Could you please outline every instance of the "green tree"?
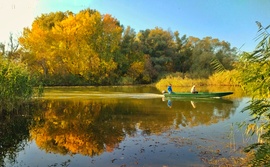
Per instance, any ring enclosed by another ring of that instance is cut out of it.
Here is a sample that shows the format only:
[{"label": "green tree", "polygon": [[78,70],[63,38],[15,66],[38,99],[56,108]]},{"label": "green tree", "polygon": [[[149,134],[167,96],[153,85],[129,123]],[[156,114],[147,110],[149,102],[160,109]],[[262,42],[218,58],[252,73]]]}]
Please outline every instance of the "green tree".
[{"label": "green tree", "polygon": [[236,48],[230,48],[230,44],[228,42],[222,41],[217,40],[219,39],[214,39],[210,37],[206,37],[201,40],[195,38],[194,42],[191,46],[192,48],[192,52],[190,72],[193,76],[194,77],[201,77],[206,78],[213,74],[214,73],[214,69],[212,67],[211,63],[213,59],[217,59],[226,69],[230,70],[234,66],[232,66],[235,61],[236,57]]},{"label": "green tree", "polygon": [[190,48],[188,44],[188,38],[184,34],[180,39],[179,35],[180,35],[178,31],[177,30],[174,34],[175,38],[175,53],[173,59],[174,68],[174,72],[176,71],[180,72],[185,73],[189,71],[189,67],[191,66],[191,52]]},{"label": "green tree", "polygon": [[139,61],[143,61],[143,53],[140,48],[140,46],[138,40],[136,40],[136,32],[132,28],[128,26],[124,31],[122,37],[120,47],[120,51],[119,58],[117,58],[118,65],[121,70],[122,74],[126,74],[130,66],[133,62]]},{"label": "green tree", "polygon": [[149,55],[154,69],[157,73],[164,74],[164,73],[173,71],[173,67],[172,56],[174,53],[174,37],[172,33],[168,31],[164,31],[163,29],[156,27],[155,29],[142,31],[138,34],[138,37],[140,41],[143,46],[143,50],[144,54]]},{"label": "green tree", "polygon": [[[139,83],[143,82],[142,75],[143,75],[140,71],[140,75],[136,75],[136,77],[134,77],[134,67],[137,66],[137,68],[139,63],[140,65],[140,70],[142,67],[144,71],[144,66],[145,62],[142,50],[142,45],[140,45],[139,41],[138,41],[136,32],[132,28],[128,26],[124,31],[122,37],[120,45],[120,51],[117,57],[116,56],[116,61],[118,64],[118,75],[122,77],[122,84],[129,84]],[[149,83],[149,79],[147,82]]]}]

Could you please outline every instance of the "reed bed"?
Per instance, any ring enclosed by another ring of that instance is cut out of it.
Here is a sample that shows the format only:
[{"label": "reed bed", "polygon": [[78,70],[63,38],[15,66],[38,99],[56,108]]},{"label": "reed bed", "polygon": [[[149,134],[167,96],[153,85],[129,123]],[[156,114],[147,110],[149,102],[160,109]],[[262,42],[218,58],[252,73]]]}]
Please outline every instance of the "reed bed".
[{"label": "reed bed", "polygon": [[186,77],[176,76],[170,75],[165,78],[162,79],[156,83],[156,87],[162,87],[167,86],[170,84],[171,84],[175,87],[191,87],[192,85],[205,86],[239,86],[240,84],[239,76],[240,76],[239,72],[235,70],[231,70],[233,71],[225,71],[217,73],[215,73],[212,75],[207,79],[193,79]]}]

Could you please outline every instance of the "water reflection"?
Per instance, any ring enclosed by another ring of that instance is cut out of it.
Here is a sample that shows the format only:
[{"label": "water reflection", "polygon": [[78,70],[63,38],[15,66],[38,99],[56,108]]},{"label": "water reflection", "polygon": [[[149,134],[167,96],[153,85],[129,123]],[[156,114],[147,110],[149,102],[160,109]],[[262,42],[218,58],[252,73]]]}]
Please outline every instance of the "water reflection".
[{"label": "water reflection", "polygon": [[29,126],[31,123],[31,115],[30,115],[28,110],[25,110],[29,107],[25,104],[24,109],[22,106],[19,111],[7,113],[1,113],[0,116],[0,166],[5,166],[5,158],[10,164],[15,163],[17,157],[17,153],[23,150],[26,145],[27,145],[27,141],[29,137]]},{"label": "water reflection", "polygon": [[233,103],[221,101],[196,101],[196,108],[193,108],[189,101],[173,101],[173,107],[170,98],[167,102],[171,110],[164,110],[164,105],[157,99],[112,99],[108,100],[104,99],[98,100],[43,100],[39,109],[34,116],[34,122],[30,128],[30,132],[31,140],[34,140],[39,147],[47,152],[51,152],[61,154],[80,154],[90,156],[100,155],[106,151],[113,151],[126,136],[132,136],[136,134],[138,128],[142,130],[142,134],[146,135],[155,134],[159,134],[173,126],[176,128],[187,127],[191,127],[201,125],[209,125],[228,118],[234,111]]},{"label": "water reflection", "polygon": [[167,104],[169,108],[172,108],[172,104],[171,100],[168,100]]},{"label": "water reflection", "polygon": [[167,101],[168,108],[172,108],[175,112],[179,114],[176,120],[177,124],[177,126],[181,125],[185,127],[187,126],[191,127],[201,125],[209,125],[229,118],[229,116],[235,113],[235,107],[233,101],[226,99],[191,99],[193,100],[187,99],[174,99],[168,98],[162,101]]},{"label": "water reflection", "polygon": [[196,106],[194,102],[195,101],[190,101],[193,108],[196,108]]},{"label": "water reflection", "polygon": [[[161,160],[157,150],[146,150],[161,148],[166,157],[173,155],[170,160],[176,164],[180,164],[177,157],[179,149],[175,147],[175,141],[179,141],[182,148],[184,141],[178,139],[185,139],[178,134],[183,130],[213,125],[228,119],[235,114],[238,104],[230,100],[220,99],[193,99],[192,101],[187,99],[162,99],[156,92],[148,94],[142,93],[114,92],[114,97],[107,98],[112,92],[103,93],[102,98],[98,98],[90,97],[91,91],[81,90],[77,89],[72,91],[51,89],[51,95],[62,94],[56,98],[48,98],[48,96],[40,99],[29,108],[23,110],[28,111],[28,114],[21,113],[20,119],[15,118],[9,119],[1,119],[1,133],[8,135],[1,135],[1,153],[0,158],[2,167],[8,154],[8,150],[14,150],[13,155],[17,154],[22,151],[27,144],[31,150],[33,142],[39,150],[43,150],[46,154],[40,153],[41,157],[39,160],[44,162],[46,166],[54,163],[45,161],[46,157],[52,153],[64,157],[78,155],[95,158],[105,156],[109,153],[117,154],[121,156],[118,160],[124,157],[123,154],[134,155],[134,149],[139,149],[136,153],[136,158],[144,152],[149,161],[144,163],[154,162],[153,159]],[[30,159],[22,159],[29,162],[27,166],[40,166],[38,162],[31,163]],[[73,163],[70,159],[61,159],[62,162]],[[195,154],[192,158],[190,154],[185,155],[190,159],[195,159]],[[105,166],[101,157],[99,163]],[[116,163],[113,157],[109,163]],[[16,156],[9,158],[15,162]],[[95,91],[96,94],[101,94],[101,90]],[[171,150],[174,154],[167,152],[163,150]],[[53,159],[55,163],[59,158],[59,156]],[[159,166],[163,163],[155,161]],[[9,141],[12,144],[4,144]],[[83,96],[78,96],[85,92]],[[62,98],[67,95],[68,98]],[[188,142],[193,139],[187,139]],[[124,152],[125,149],[130,152]],[[76,159],[76,162],[82,160]],[[129,162],[128,158],[125,163]],[[122,165],[118,163],[117,166]],[[9,163],[13,166],[12,162]]]}]

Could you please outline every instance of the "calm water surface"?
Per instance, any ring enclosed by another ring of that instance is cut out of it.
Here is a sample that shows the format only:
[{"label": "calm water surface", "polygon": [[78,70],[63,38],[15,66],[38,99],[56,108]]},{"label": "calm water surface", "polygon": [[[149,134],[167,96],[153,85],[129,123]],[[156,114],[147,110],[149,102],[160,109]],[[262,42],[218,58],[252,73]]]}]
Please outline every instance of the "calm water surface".
[{"label": "calm water surface", "polygon": [[46,167],[50,166],[113,167],[136,166],[163,167],[186,166],[202,166],[217,165],[216,162],[222,159],[229,159],[233,157],[242,157],[241,149],[254,140],[245,136],[243,130],[237,127],[236,124],[249,119],[248,113],[240,112],[247,104],[249,98],[233,96],[221,99],[164,99],[159,90],[153,87],[73,87],[71,88],[46,88],[44,97],[36,99],[31,107],[25,108],[14,117],[1,116],[0,166],[25,166]]}]

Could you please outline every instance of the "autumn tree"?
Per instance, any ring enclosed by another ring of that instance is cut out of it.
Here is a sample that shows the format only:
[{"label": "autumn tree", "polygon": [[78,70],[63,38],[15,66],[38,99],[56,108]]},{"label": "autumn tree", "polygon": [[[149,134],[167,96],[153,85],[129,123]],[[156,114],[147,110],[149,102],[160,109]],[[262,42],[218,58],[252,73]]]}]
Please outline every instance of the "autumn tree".
[{"label": "autumn tree", "polygon": [[22,36],[19,40],[25,52],[23,59],[33,71],[37,72],[46,80],[55,80],[56,83],[51,84],[71,84],[79,80],[93,84],[109,84],[110,78],[117,66],[117,65],[114,59],[114,53],[119,49],[119,45],[122,29],[117,20],[109,15],[101,15],[98,11],[87,9],[81,11],[77,14],[68,11],[64,13],[62,12],[44,14],[36,19],[33,23],[31,28],[25,28]]},{"label": "autumn tree", "polygon": [[[52,66],[49,65],[53,64],[50,62],[53,61],[53,57],[50,55],[54,53],[50,51],[53,47],[53,42],[51,38],[50,32],[56,23],[61,21],[65,18],[67,17],[65,13],[59,12],[57,13],[51,13],[46,15],[44,14],[37,18],[36,19],[32,24],[31,30],[30,28],[25,28],[22,35],[19,39],[19,41],[22,46],[24,53],[23,58],[22,56],[22,61],[27,63],[32,72],[32,73],[36,73],[43,76],[43,78],[47,78],[48,74],[52,73]],[[58,17],[58,15],[60,15],[63,17]],[[55,18],[62,18],[57,20]]]}]

